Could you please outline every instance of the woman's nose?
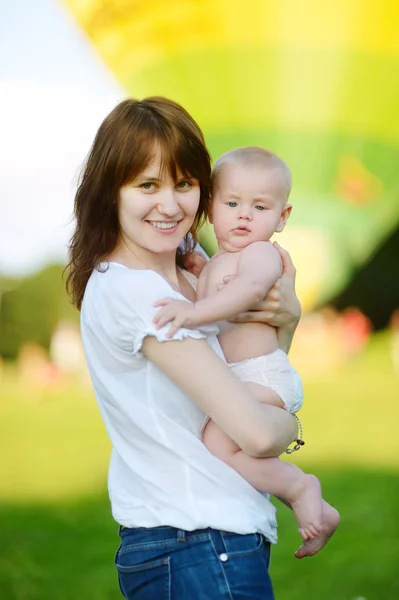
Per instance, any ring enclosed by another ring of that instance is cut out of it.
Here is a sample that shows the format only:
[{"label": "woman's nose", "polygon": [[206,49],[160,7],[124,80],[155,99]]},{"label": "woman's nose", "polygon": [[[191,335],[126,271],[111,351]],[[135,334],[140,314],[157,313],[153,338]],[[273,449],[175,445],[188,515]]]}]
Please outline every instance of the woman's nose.
[{"label": "woman's nose", "polygon": [[160,213],[170,217],[172,217],[179,213],[180,207],[177,199],[174,190],[165,190],[158,204],[158,210]]}]

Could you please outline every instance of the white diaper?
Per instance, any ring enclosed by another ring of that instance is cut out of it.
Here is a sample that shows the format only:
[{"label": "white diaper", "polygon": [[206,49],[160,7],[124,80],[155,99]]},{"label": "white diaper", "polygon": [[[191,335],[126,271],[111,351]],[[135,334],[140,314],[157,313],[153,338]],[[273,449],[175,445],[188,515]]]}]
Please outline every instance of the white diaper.
[{"label": "white diaper", "polygon": [[273,353],[246,360],[241,362],[228,364],[232,370],[241,381],[259,384],[270,388],[278,394],[284,403],[286,410],[291,413],[295,413],[302,407],[303,401],[303,390],[300,376],[290,364],[287,356],[282,350],[278,349]]}]

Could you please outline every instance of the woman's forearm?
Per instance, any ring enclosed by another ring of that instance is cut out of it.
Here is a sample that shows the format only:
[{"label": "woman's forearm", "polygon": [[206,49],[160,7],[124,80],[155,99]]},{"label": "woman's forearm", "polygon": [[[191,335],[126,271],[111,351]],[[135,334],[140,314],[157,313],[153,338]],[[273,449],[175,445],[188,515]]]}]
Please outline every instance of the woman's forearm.
[{"label": "woman's forearm", "polygon": [[249,455],[263,458],[270,457],[277,457],[284,453],[288,446],[298,438],[298,426],[295,417],[284,409],[269,405],[262,404],[262,406],[267,412],[266,416],[269,422],[272,420],[273,424],[273,434],[269,434],[269,443],[264,447],[260,453]]},{"label": "woman's forearm", "polygon": [[228,367],[214,352],[205,340],[186,339],[182,341],[159,342],[153,337],[146,337],[143,344],[143,353],[178,386],[228,435],[249,455],[257,457],[276,456],[282,453],[295,438],[297,429],[296,420],[285,409],[259,403],[242,382],[238,380]]},{"label": "woman's forearm", "polygon": [[282,350],[288,355],[292,342],[295,331],[299,322],[299,319],[293,322],[288,325],[282,326],[277,328],[277,333],[278,347]]}]

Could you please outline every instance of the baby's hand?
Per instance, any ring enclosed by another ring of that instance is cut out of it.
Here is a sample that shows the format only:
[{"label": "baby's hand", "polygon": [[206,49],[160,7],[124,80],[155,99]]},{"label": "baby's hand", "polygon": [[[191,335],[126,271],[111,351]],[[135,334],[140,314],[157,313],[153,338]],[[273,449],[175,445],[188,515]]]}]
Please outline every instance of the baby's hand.
[{"label": "baby's hand", "polygon": [[157,313],[154,318],[153,321],[158,330],[168,323],[172,323],[168,333],[169,338],[173,336],[179,328],[184,327],[192,328],[196,326],[195,317],[195,304],[188,301],[165,298],[154,303],[154,307],[162,307]]},{"label": "baby's hand", "polygon": [[185,269],[193,274],[198,278],[207,261],[203,254],[197,251],[194,251],[185,257],[184,261],[184,265]]}]

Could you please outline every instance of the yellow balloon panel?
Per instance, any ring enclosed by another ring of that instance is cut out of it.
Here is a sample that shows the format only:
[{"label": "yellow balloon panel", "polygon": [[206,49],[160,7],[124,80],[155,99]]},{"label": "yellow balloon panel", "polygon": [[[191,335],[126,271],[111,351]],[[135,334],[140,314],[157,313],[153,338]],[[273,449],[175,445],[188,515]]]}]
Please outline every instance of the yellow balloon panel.
[{"label": "yellow balloon panel", "polygon": [[[320,46],[339,46],[372,53],[399,54],[399,37],[398,33],[399,5],[395,0],[338,0],[327,2],[316,0],[246,0],[245,5],[241,2],[225,0],[104,0],[63,0],[95,42],[111,60],[116,48],[124,45],[120,35],[121,31],[129,35],[131,50],[146,48],[150,55],[139,53],[146,64],[157,56],[161,58],[164,53],[184,52],[197,46],[255,44],[304,44]],[[142,60],[137,60],[137,68],[143,68]]]},{"label": "yellow balloon panel", "polygon": [[368,134],[390,140],[399,140],[399,123],[394,117],[397,107],[392,98],[399,97],[399,3],[391,0],[338,0],[333,2],[278,0],[248,0],[244,3],[227,0],[113,0],[64,0],[83,27],[105,60],[130,94],[139,97],[154,94],[160,94],[172,97],[191,110],[204,128],[247,127],[331,128]]}]

